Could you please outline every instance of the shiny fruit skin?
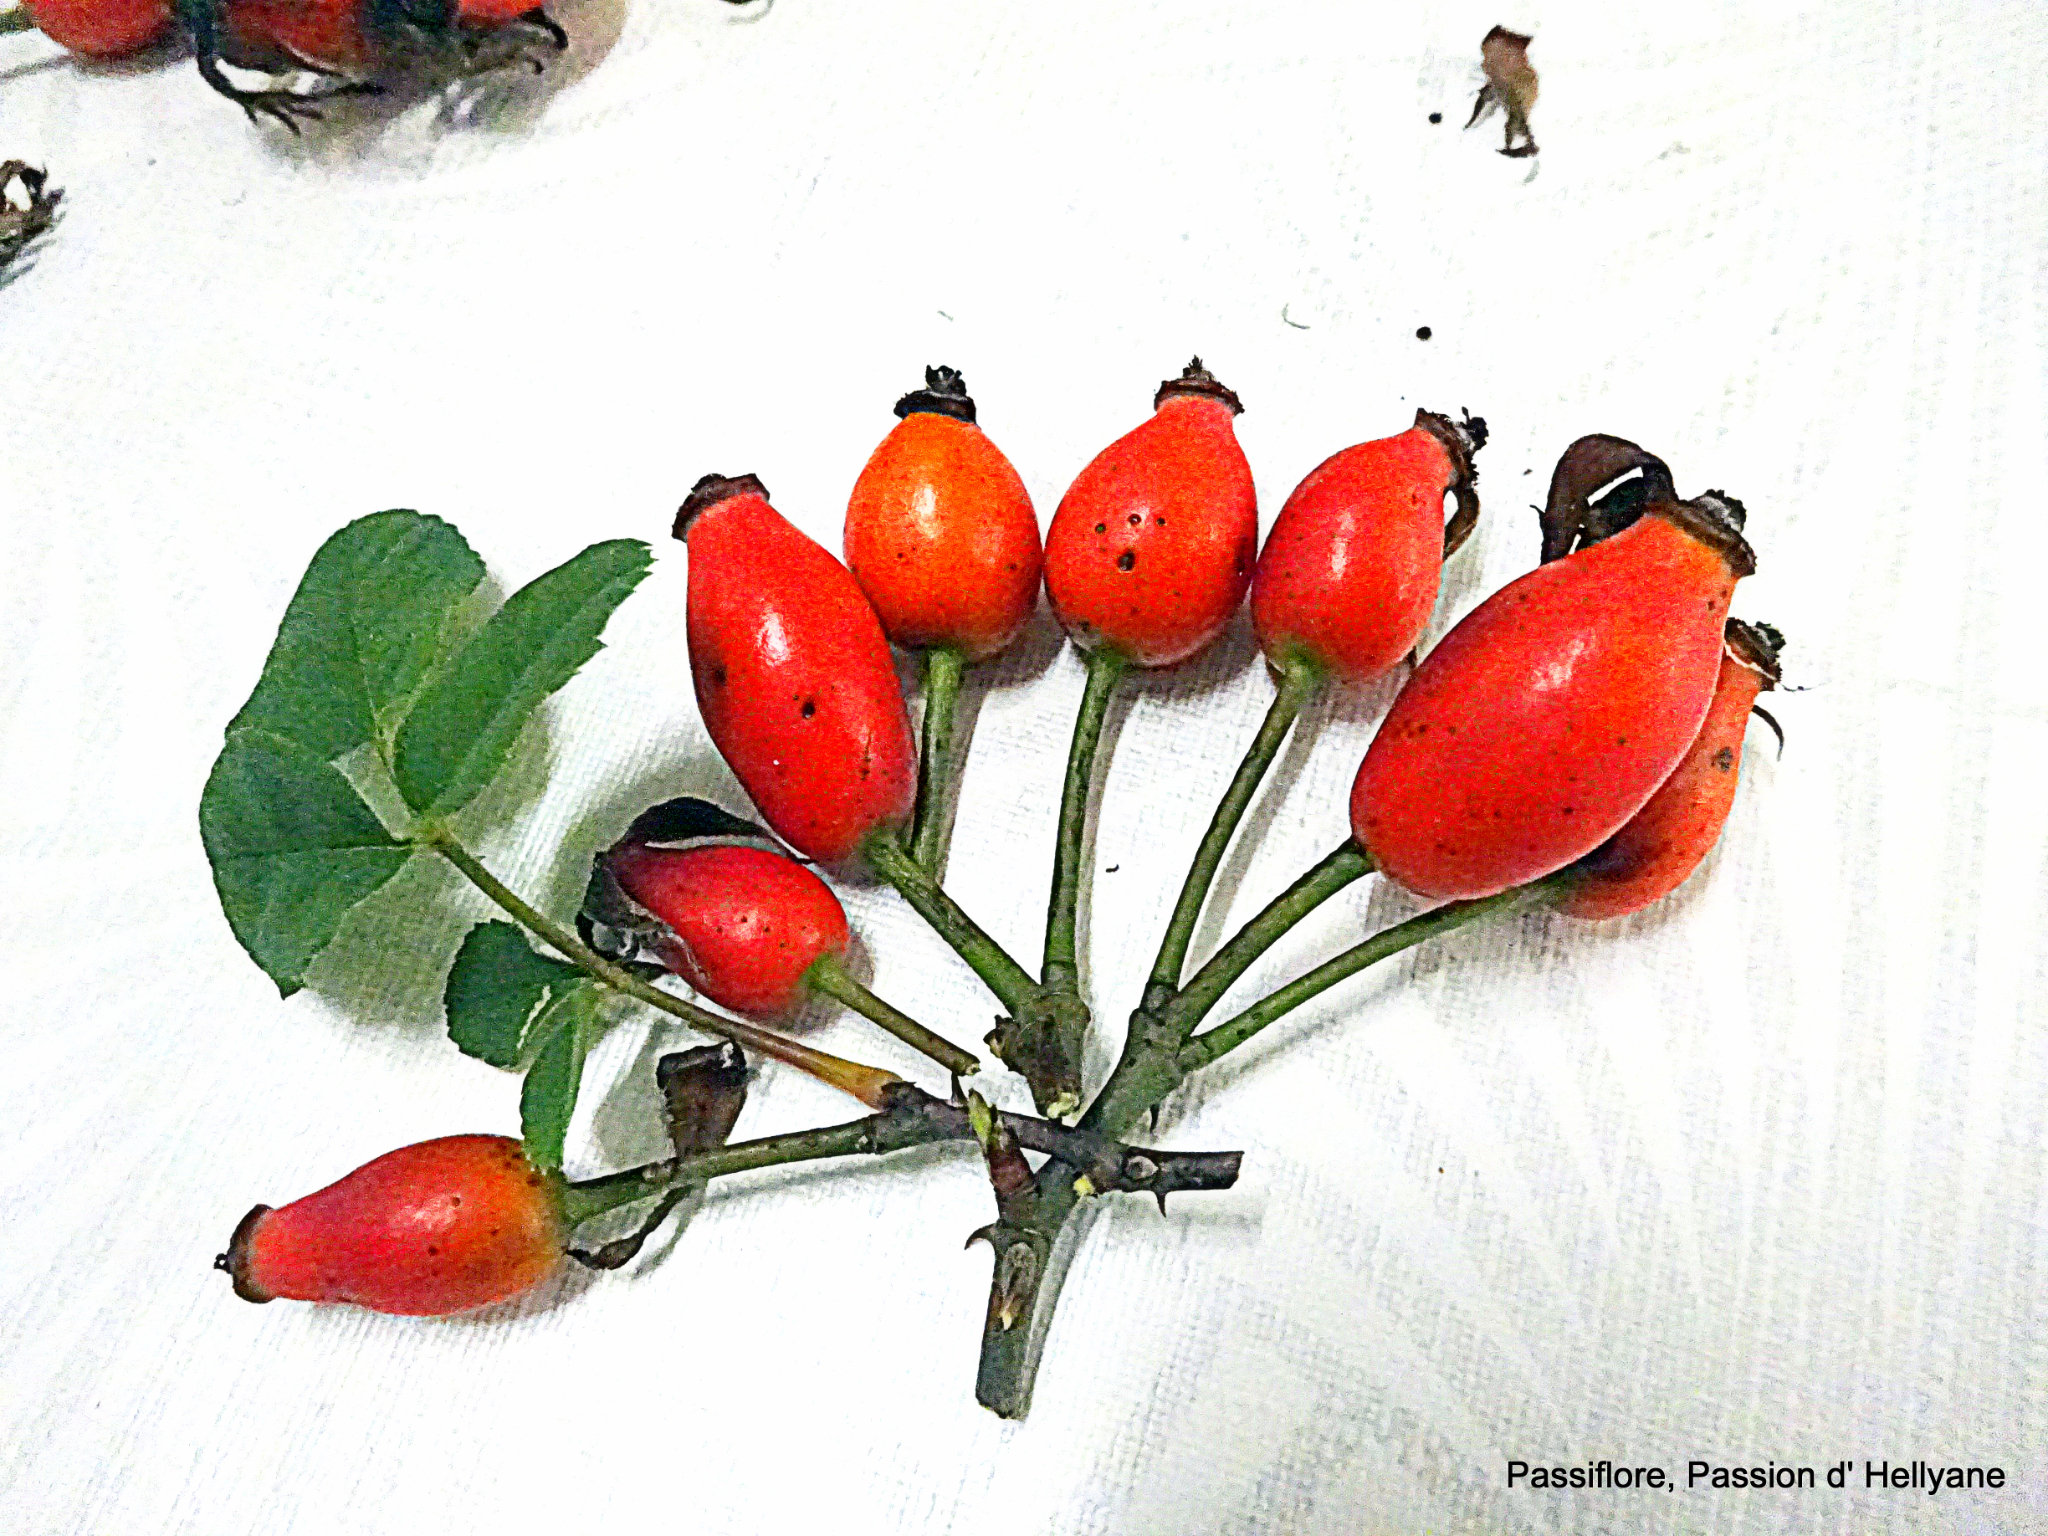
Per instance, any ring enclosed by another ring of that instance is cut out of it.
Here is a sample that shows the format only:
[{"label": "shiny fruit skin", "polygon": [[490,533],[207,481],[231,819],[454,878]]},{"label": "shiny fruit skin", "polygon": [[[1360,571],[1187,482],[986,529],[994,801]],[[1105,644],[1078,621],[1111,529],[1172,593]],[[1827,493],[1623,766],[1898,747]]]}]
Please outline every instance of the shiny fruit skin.
[{"label": "shiny fruit skin", "polygon": [[1576,917],[1595,920],[1632,915],[1673,891],[1691,875],[1718,841],[1734,801],[1749,716],[1760,692],[1772,684],[1768,675],[1731,651],[1723,656],[1713,699],[1698,735],[1678,766],[1637,813],[1611,839],[1584,862],[1582,877],[1553,903],[1558,910]]},{"label": "shiny fruit skin", "polygon": [[669,926],[676,936],[654,946],[662,961],[708,999],[744,1014],[773,1015],[790,1012],[806,997],[805,973],[822,955],[844,955],[852,942],[844,910],[829,886],[808,868],[778,853],[755,847],[718,845],[670,849],[639,844],[621,847],[608,856],[608,868],[628,895]]},{"label": "shiny fruit skin", "polygon": [[916,755],[908,716],[886,639],[872,607],[846,568],[772,508],[754,480],[750,486],[684,515],[689,558],[687,634],[697,702],[712,739],[773,830],[805,857],[825,861],[844,859],[872,832],[898,826],[910,816],[916,788]]},{"label": "shiny fruit skin", "polygon": [[37,28],[70,52],[93,57],[118,57],[137,53],[168,33],[172,19],[170,6],[158,0],[30,0],[26,7]]},{"label": "shiny fruit skin", "polygon": [[910,650],[945,646],[961,651],[968,661],[982,660],[1006,648],[1025,624],[1035,604],[1042,563],[1040,535],[1029,494],[1012,464],[974,423],[927,411],[915,411],[899,422],[872,454],[854,487],[845,521],[844,546],[848,566],[873,605],[890,640]]},{"label": "shiny fruit skin", "polygon": [[1396,436],[1352,446],[1324,461],[1292,492],[1269,532],[1254,571],[1250,601],[1254,627],[1267,658],[1280,668],[1301,657],[1342,682],[1366,683],[1386,673],[1413,649],[1436,604],[1443,562],[1443,498],[1459,473],[1442,441],[1420,425]]},{"label": "shiny fruit skin", "polygon": [[1234,434],[1232,406],[1216,398],[1189,394],[1165,397],[1149,420],[1105,449],[1080,473],[1060,503],[1046,536],[1045,575],[1049,597],[1067,633],[1084,649],[1111,648],[1133,664],[1150,668],[1174,664],[1197,653],[1218,635],[1248,591],[1257,547],[1256,498],[1249,466]]},{"label": "shiny fruit skin", "polygon": [[422,1142],[384,1154],[335,1183],[280,1209],[255,1208],[238,1229],[228,1259],[238,1294],[257,1302],[276,1298],[353,1303],[386,1314],[433,1316],[460,1312],[519,1296],[550,1273],[560,1258],[566,1236],[554,1184],[525,1160],[519,1141],[501,1136],[459,1135]]},{"label": "shiny fruit skin", "polygon": [[1360,766],[1350,802],[1354,837],[1387,876],[1420,895],[1447,899],[1475,899],[1546,875],[1592,851],[1624,825],[1667,778],[1693,742],[1715,691],[1727,607],[1738,578],[1726,555],[1655,509],[1612,538],[1524,575],[1477,607],[1427,656],[1393,705]]}]

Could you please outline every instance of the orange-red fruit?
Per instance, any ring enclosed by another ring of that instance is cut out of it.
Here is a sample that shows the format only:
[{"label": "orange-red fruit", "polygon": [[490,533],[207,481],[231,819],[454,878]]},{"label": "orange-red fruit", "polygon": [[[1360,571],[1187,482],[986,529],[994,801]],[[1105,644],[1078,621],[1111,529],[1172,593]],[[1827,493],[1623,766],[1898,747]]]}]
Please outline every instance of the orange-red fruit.
[{"label": "orange-red fruit", "polygon": [[1242,409],[1236,397],[1202,369],[1198,358],[1181,378],[1161,384],[1152,418],[1102,451],[1086,466],[1063,498],[1046,535],[1045,572],[1048,593],[1062,624],[1083,649],[1107,647],[1138,666],[1164,666],[1189,658],[1214,639],[1242,600],[1250,582],[1257,545],[1256,500],[1250,469],[1235,437],[1233,419]]},{"label": "orange-red fruit", "polygon": [[164,36],[171,26],[171,7],[162,0],[27,0],[26,9],[38,28],[68,51],[94,57],[116,57],[138,52]]},{"label": "orange-red fruit", "polygon": [[1417,894],[1446,899],[1478,898],[1548,874],[1596,849],[1642,807],[1692,744],[1714,693],[1727,608],[1737,579],[1753,570],[1753,557],[1733,527],[1714,521],[1719,499],[1704,497],[1695,503],[1656,503],[1627,530],[1519,578],[1469,614],[1425,659],[1387,714],[1361,766],[1350,799],[1354,836],[1383,872]]},{"label": "orange-red fruit", "polygon": [[374,62],[376,52],[364,30],[361,7],[354,3],[313,3],[309,0],[225,0],[220,13],[224,32],[247,45],[279,49],[297,61],[322,70],[362,71]]},{"label": "orange-red fruit", "polygon": [[851,943],[843,906],[823,880],[804,866],[780,854],[756,847],[717,845],[671,849],[629,843],[607,855],[608,869],[626,893],[669,927],[673,934],[652,946],[663,963],[709,999],[741,1013],[772,1015],[791,1011],[806,995],[805,973],[820,957],[844,955]]},{"label": "orange-red fruit", "polygon": [[1040,536],[1032,503],[1017,470],[976,424],[974,405],[956,371],[927,369],[928,389],[905,396],[895,409],[902,419],[871,455],[852,491],[843,532],[846,562],[873,605],[890,640],[908,649],[947,647],[961,651],[969,661],[984,659],[1007,647],[1027,621],[1035,603],[1042,565]]},{"label": "orange-red fruit", "polygon": [[1304,659],[1344,682],[1367,683],[1389,670],[1415,647],[1436,602],[1445,550],[1443,497],[1472,480],[1471,450],[1484,440],[1483,421],[1461,427],[1445,418],[1418,411],[1416,426],[1394,437],[1354,445],[1324,461],[1292,492],[1268,534],[1254,572],[1249,601],[1261,648],[1277,668]]},{"label": "orange-red fruit", "polygon": [[1580,866],[1581,878],[1554,902],[1558,910],[1579,918],[1604,919],[1633,914],[1674,890],[1691,875],[1719,839],[1736,794],[1747,724],[1759,693],[1775,686],[1782,638],[1772,628],[1730,621],[1714,696],[1703,725],[1683,760],[1636,815]]},{"label": "orange-red fruit", "polygon": [[772,508],[756,477],[702,480],[678,514],[675,533],[689,544],[688,642],[697,701],[710,737],[776,834],[808,858],[830,861],[850,856],[870,833],[898,826],[910,816],[916,789],[915,746],[893,661],[875,612],[846,568]]},{"label": "orange-red fruit", "polygon": [[548,1275],[561,1256],[566,1235],[554,1184],[526,1161],[518,1141],[500,1136],[462,1135],[421,1142],[383,1155],[324,1189],[276,1210],[259,1205],[238,1225],[229,1252],[215,1261],[232,1275],[237,1294],[257,1303],[279,1298],[356,1304],[379,1312],[424,1316],[456,1313],[518,1296]]}]

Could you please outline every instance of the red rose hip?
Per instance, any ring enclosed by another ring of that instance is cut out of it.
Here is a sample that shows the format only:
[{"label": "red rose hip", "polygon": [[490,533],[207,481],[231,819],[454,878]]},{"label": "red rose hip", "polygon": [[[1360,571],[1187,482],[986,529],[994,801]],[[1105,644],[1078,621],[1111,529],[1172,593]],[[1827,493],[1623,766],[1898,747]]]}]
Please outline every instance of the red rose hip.
[{"label": "red rose hip", "polygon": [[[1283,670],[1300,659],[1345,682],[1369,683],[1412,651],[1435,605],[1443,562],[1469,532],[1478,510],[1471,457],[1485,441],[1485,423],[1417,412],[1415,427],[1394,437],[1358,444],[1331,457],[1308,475],[1284,503],[1259,556],[1250,593],[1252,619],[1262,648],[1273,665]],[[1447,532],[1442,516],[1443,497],[1455,493],[1460,509]]]},{"label": "red rose hip", "polygon": [[827,861],[847,858],[870,834],[896,827],[909,818],[916,790],[916,752],[893,661],[875,612],[846,568],[772,508],[760,480],[750,476],[701,480],[677,516],[675,534],[689,545],[688,640],[696,699],[711,738],[773,830],[806,857]]},{"label": "red rose hip", "polygon": [[976,423],[975,406],[956,370],[927,369],[927,389],[907,395],[895,406],[901,420],[871,455],[853,489],[845,521],[844,548],[847,565],[876,610],[888,639],[907,649],[950,648],[971,662],[994,655],[1015,639],[1034,607],[1043,563],[1039,530],[1029,494],[1015,468]]},{"label": "red rose hip", "polygon": [[703,995],[737,1012],[771,1016],[790,1012],[805,1000],[807,972],[824,956],[843,957],[852,942],[843,906],[822,879],[799,863],[760,847],[723,845],[673,849],[626,843],[607,856],[608,869],[624,891],[671,930],[651,947],[661,961]]},{"label": "red rose hip", "polygon": [[1692,502],[1656,502],[1625,530],[1515,580],[1475,609],[1424,660],[1386,716],[1358,772],[1350,802],[1354,837],[1386,875],[1419,894],[1448,900],[1482,897],[1553,872],[1590,852],[1620,829],[1663,783],[1692,744],[1715,691],[1727,608],[1737,580],[1754,570],[1754,558],[1740,536],[1740,505],[1711,493]]},{"label": "red rose hip", "polygon": [[1049,528],[1045,550],[1046,587],[1054,607],[1069,635],[1084,649],[1109,648],[1137,666],[1166,666],[1192,657],[1215,638],[1246,595],[1257,547],[1256,497],[1250,470],[1232,425],[1243,406],[1195,360],[1181,377],[1161,384],[1150,419],[1103,450],[1083,469],[1062,500]]},{"label": "red rose hip", "polygon": [[520,1295],[549,1274],[561,1257],[566,1234],[555,1183],[527,1162],[518,1141],[500,1136],[460,1135],[422,1142],[387,1153],[326,1188],[281,1208],[255,1207],[237,1228],[230,1248],[215,1264],[232,1275],[237,1295],[258,1303],[278,1298],[351,1303],[384,1313],[429,1316],[458,1313]]},{"label": "red rose hip", "polygon": [[172,19],[171,7],[162,0],[26,0],[26,10],[37,28],[70,52],[91,57],[118,57],[136,53],[156,42],[169,31]]},{"label": "red rose hip", "polygon": [[1691,875],[1718,841],[1732,806],[1738,782],[1748,720],[1760,692],[1776,686],[1784,638],[1771,626],[1730,620],[1713,701],[1701,729],[1683,760],[1636,815],[1578,867],[1578,880],[1553,902],[1558,910],[1579,918],[1604,919],[1634,914],[1676,889]]}]

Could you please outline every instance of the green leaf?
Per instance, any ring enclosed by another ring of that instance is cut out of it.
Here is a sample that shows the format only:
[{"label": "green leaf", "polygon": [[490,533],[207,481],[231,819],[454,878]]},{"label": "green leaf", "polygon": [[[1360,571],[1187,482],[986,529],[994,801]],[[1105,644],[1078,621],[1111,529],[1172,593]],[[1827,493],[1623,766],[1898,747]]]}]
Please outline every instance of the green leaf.
[{"label": "green leaf", "polygon": [[595,545],[517,592],[455,658],[436,674],[408,715],[398,736],[393,775],[408,804],[420,815],[447,815],[471,801],[502,765],[528,715],[600,649],[599,636],[611,613],[648,572],[652,552],[639,540],[617,540]]},{"label": "green leaf", "polygon": [[342,775],[303,746],[265,730],[245,729],[231,734],[207,781],[200,803],[200,829],[223,909],[239,942],[287,996],[299,989],[313,960],[330,942],[348,911],[387,882],[411,855],[411,848],[392,839]]},{"label": "green leaf", "polygon": [[453,526],[436,518],[394,509],[356,520],[332,535],[315,555],[289,605],[256,688],[227,730],[259,728],[301,744],[320,760],[331,760],[391,729],[442,654],[456,606],[483,580],[484,566]]},{"label": "green leaf", "polygon": [[500,1068],[515,1069],[541,1035],[551,1008],[573,986],[587,979],[577,967],[537,955],[516,925],[501,920],[480,924],[467,934],[448,977],[444,995],[449,1036],[464,1053]]},{"label": "green leaf", "polygon": [[552,1171],[561,1168],[566,1136],[576,1105],[586,1053],[599,1028],[600,993],[596,982],[589,982],[567,989],[536,1023],[536,1031],[545,1030],[546,1038],[523,1083],[520,1108],[525,1156],[537,1167]]}]

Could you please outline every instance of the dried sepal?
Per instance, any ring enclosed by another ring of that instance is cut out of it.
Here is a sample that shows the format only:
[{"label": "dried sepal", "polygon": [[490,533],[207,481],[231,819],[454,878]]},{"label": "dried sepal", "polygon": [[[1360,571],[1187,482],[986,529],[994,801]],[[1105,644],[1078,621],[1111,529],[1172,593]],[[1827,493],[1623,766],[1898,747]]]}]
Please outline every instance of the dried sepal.
[{"label": "dried sepal", "polygon": [[63,194],[60,189],[48,187],[47,172],[19,160],[0,161],[0,271],[12,263],[53,226]]},{"label": "dried sepal", "polygon": [[748,1068],[744,1054],[734,1042],[726,1041],[665,1055],[656,1064],[656,1079],[665,1101],[668,1133],[678,1158],[724,1145],[747,1099]]},{"label": "dried sepal", "polygon": [[1481,68],[1486,80],[1478,92],[1471,117],[1465,126],[1468,130],[1499,107],[1506,116],[1502,155],[1512,158],[1534,156],[1538,151],[1528,120],[1538,95],[1538,77],[1526,53],[1532,38],[1495,25],[1481,42]]}]

